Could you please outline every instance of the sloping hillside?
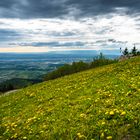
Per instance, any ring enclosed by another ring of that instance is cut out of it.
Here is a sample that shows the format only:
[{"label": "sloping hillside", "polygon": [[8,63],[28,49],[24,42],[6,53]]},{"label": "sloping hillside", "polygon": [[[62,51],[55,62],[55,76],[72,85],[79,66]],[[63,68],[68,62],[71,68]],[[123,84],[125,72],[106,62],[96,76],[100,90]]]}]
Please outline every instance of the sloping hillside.
[{"label": "sloping hillside", "polygon": [[96,140],[100,139],[117,140],[138,140],[140,137],[140,57],[136,57],[129,60],[106,66],[101,67],[94,69],[75,74],[54,80],[46,82],[31,86],[20,91],[9,95],[0,97],[0,124],[1,122],[0,135],[1,133],[0,139],[4,140],[8,139],[12,139],[43,140],[75,140],[81,139]]}]

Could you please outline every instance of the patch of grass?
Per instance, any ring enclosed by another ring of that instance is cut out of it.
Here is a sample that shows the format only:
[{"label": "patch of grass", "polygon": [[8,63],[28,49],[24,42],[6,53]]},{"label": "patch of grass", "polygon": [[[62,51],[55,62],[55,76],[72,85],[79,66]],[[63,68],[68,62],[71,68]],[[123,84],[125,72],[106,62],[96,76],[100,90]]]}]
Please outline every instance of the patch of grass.
[{"label": "patch of grass", "polygon": [[0,139],[4,140],[8,139],[17,140],[15,139],[21,140],[25,139],[30,140],[74,140],[97,140],[101,139],[114,140],[126,139],[137,140],[140,138],[140,56],[132,59],[101,67],[89,70],[79,73],[35,85],[25,88],[19,91],[6,96],[0,96],[0,116],[1,120],[0,125]]}]

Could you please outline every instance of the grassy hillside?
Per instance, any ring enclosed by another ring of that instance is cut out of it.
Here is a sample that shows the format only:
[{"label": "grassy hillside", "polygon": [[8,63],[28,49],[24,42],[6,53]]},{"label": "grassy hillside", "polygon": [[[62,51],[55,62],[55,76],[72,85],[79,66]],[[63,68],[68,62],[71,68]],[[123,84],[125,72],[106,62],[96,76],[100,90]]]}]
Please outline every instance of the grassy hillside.
[{"label": "grassy hillside", "polygon": [[15,139],[40,140],[94,140],[103,139],[112,140],[138,140],[140,137],[140,57],[132,58],[132,59],[86,71],[50,81],[31,86],[9,95],[0,97],[0,118],[1,122],[0,135],[1,133],[0,139],[4,140],[8,139],[13,140]]}]

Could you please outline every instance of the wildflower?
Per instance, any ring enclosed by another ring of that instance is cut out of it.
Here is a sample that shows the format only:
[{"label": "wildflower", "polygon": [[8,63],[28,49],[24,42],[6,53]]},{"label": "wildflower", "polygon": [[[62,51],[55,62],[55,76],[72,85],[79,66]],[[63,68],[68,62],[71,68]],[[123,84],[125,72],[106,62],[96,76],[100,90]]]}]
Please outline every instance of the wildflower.
[{"label": "wildflower", "polygon": [[126,113],[124,110],[121,114],[121,116],[125,115]]},{"label": "wildflower", "polygon": [[110,114],[112,117],[114,115],[114,111],[110,111],[109,115]]},{"label": "wildflower", "polygon": [[77,136],[82,135],[79,133],[77,133]]},{"label": "wildflower", "polygon": [[95,102],[99,101],[97,100],[96,98]]},{"label": "wildflower", "polygon": [[81,118],[86,118],[86,114],[83,113],[81,114],[80,115]]},{"label": "wildflower", "polygon": [[80,133],[77,133],[77,136],[80,138],[84,138],[85,136]]},{"label": "wildflower", "polygon": [[105,125],[105,122],[103,120],[102,125]]},{"label": "wildflower", "polygon": [[112,136],[109,136],[105,139],[109,140],[112,140]]},{"label": "wildflower", "polygon": [[101,133],[100,137],[103,138],[104,138],[104,133]]}]

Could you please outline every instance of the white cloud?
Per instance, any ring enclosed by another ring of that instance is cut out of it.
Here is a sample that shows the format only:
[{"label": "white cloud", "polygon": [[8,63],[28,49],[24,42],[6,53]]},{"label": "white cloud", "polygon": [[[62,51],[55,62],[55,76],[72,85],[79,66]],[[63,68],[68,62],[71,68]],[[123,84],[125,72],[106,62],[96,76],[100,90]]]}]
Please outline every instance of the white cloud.
[{"label": "white cloud", "polygon": [[[129,47],[127,48],[132,48],[134,43],[138,44],[137,46],[140,50],[140,31],[140,27],[139,20],[136,20],[140,17],[134,18],[125,15],[123,16],[117,15],[113,14],[115,15],[101,16],[94,18],[87,18],[81,20],[77,20],[67,19],[32,19],[28,20],[14,19],[0,19],[0,29],[7,30],[11,30],[15,31],[20,34],[20,35],[19,39],[15,40],[14,40],[11,35],[11,40],[6,41],[1,44],[4,44],[0,46],[0,52],[1,52],[7,48],[7,52],[10,48],[11,50],[10,45],[8,46],[7,42],[14,43],[22,43],[43,42],[52,42],[52,41],[65,43],[66,42],[75,42],[79,41],[85,43],[85,47],[81,46],[81,49],[93,49],[97,50],[108,49],[116,49],[121,47],[123,48],[127,46]],[[56,45],[51,48],[50,46],[42,46],[42,51],[45,51],[52,50],[56,49]],[[59,49],[80,49],[80,46],[72,46],[68,48],[64,46],[63,46]],[[18,50],[21,46],[11,46],[15,48],[14,52],[15,51]],[[27,47],[24,46],[24,51],[27,50],[25,51],[32,50]],[[110,39],[116,40],[116,42],[108,42],[109,38]],[[37,48],[40,52],[41,48],[36,46],[36,50],[37,52]],[[49,48],[50,49],[45,49],[45,48]],[[32,49],[34,52],[35,50]]]}]

